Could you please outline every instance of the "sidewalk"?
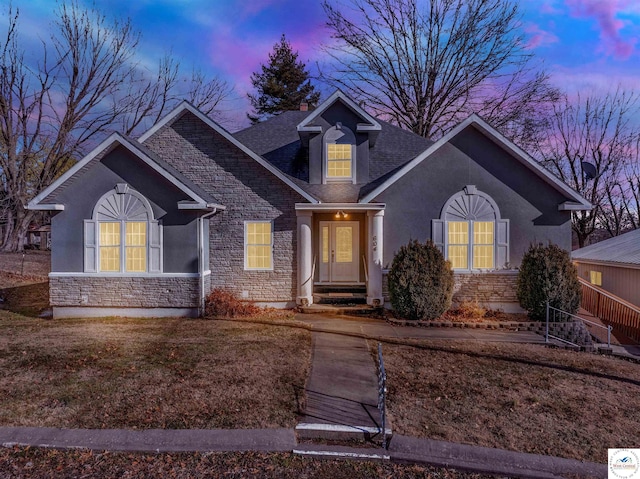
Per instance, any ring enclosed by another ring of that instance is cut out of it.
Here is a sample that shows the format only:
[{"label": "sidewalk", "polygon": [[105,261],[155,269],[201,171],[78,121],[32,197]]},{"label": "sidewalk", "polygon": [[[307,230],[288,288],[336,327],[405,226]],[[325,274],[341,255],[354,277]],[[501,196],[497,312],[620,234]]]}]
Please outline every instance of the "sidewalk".
[{"label": "sidewalk", "polygon": [[232,451],[291,452],[310,457],[354,459],[359,460],[389,460],[393,462],[414,463],[516,477],[538,478],[585,477],[606,477],[607,465],[549,456],[538,455],[424,439],[396,436],[392,440],[389,450],[355,448],[340,446],[298,445],[293,429],[253,430],[79,430],[44,428],[5,428],[0,428],[0,444],[7,448],[15,445],[67,449],[81,448],[95,450],[155,452],[228,452]]}]

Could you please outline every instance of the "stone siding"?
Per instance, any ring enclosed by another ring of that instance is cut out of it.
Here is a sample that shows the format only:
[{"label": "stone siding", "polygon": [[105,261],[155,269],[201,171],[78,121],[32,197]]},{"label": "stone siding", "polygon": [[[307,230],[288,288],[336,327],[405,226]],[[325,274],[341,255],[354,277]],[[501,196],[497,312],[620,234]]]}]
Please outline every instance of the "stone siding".
[{"label": "stone siding", "polygon": [[199,277],[100,277],[88,275],[80,276],[50,277],[50,304],[54,307],[102,307],[153,308],[199,308]]},{"label": "stone siding", "polygon": [[517,284],[518,272],[509,270],[507,271],[484,272],[474,273],[458,273],[454,274],[454,288],[453,303],[458,304],[465,302],[476,302],[480,304],[497,303],[518,303],[517,294]]},{"label": "stone siding", "polygon": [[[483,272],[473,273],[454,273],[454,289],[453,300],[454,306],[464,302],[471,302],[489,306],[498,306],[506,304],[518,304],[517,293],[516,295],[518,271],[514,270],[506,271]],[[383,294],[385,301],[389,301],[388,280],[388,272],[383,272]]]},{"label": "stone siding", "polygon": [[[265,302],[295,301],[297,288],[297,245],[295,203],[308,201],[245,153],[190,113],[186,113],[172,124],[161,129],[145,141],[145,145],[181,171],[184,175],[209,193],[227,209],[209,218],[210,233],[209,238],[210,252],[211,288],[222,287],[232,290],[242,299]],[[244,222],[253,220],[271,220],[273,225],[273,271],[245,271],[244,266]]]}]

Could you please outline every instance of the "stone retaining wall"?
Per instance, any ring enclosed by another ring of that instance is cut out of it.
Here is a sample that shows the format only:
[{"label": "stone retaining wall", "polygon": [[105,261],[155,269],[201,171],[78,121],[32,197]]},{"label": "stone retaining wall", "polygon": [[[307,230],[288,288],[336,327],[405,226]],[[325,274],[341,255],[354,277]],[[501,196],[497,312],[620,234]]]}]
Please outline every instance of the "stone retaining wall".
[{"label": "stone retaining wall", "polygon": [[[505,309],[505,305],[510,312],[516,312],[520,310],[516,292],[518,273],[517,270],[465,273],[454,273],[454,287],[453,302],[455,306],[465,302],[472,302],[491,309]],[[388,284],[388,274],[383,272],[383,293],[385,301],[389,301]]]},{"label": "stone retaining wall", "polygon": [[50,304],[54,307],[95,307],[108,308],[112,307],[135,308],[199,308],[199,277],[100,277],[87,275],[80,276],[50,277]]}]

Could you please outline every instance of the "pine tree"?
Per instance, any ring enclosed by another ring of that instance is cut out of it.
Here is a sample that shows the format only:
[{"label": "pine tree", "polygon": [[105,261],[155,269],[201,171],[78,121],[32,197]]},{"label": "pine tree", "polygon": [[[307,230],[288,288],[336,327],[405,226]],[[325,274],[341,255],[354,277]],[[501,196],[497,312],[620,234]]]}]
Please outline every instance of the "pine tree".
[{"label": "pine tree", "polygon": [[283,33],[279,43],[274,44],[273,52],[269,54],[269,61],[267,65],[261,65],[261,72],[252,72],[251,79],[253,87],[257,90],[257,94],[247,94],[254,110],[253,114],[247,113],[248,117],[254,124],[278,113],[289,110],[298,110],[301,103],[307,103],[311,105],[317,104],[320,94],[311,83],[304,63],[298,60],[298,53],[292,51],[291,46]]}]

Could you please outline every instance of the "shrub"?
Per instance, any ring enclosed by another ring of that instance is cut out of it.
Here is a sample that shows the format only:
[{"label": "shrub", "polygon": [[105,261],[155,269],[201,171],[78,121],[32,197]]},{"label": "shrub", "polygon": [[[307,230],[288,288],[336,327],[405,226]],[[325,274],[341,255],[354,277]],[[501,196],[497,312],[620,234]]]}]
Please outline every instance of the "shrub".
[{"label": "shrub", "polygon": [[221,288],[217,288],[212,290],[206,298],[205,303],[205,318],[228,318],[245,317],[259,314],[263,309],[252,303],[242,301],[231,291]]},{"label": "shrub", "polygon": [[469,301],[462,301],[458,306],[449,310],[448,314],[454,317],[464,319],[480,319],[490,314],[488,310],[480,305],[477,301],[473,302]]},{"label": "shrub", "polygon": [[429,240],[425,245],[417,241],[413,241],[402,247],[395,256],[388,277],[390,298],[392,306],[399,315],[409,319],[434,319],[439,317],[450,307],[453,293],[453,273],[449,264],[435,245]]},{"label": "shrub", "polygon": [[581,299],[581,289],[578,279],[577,270],[570,259],[569,253],[556,245],[552,244],[545,246],[541,244],[534,245],[532,244],[524,255],[518,276],[517,287],[517,296],[521,306],[527,311],[531,319],[540,321],[545,320],[547,300],[551,306],[572,314],[577,313]]}]

